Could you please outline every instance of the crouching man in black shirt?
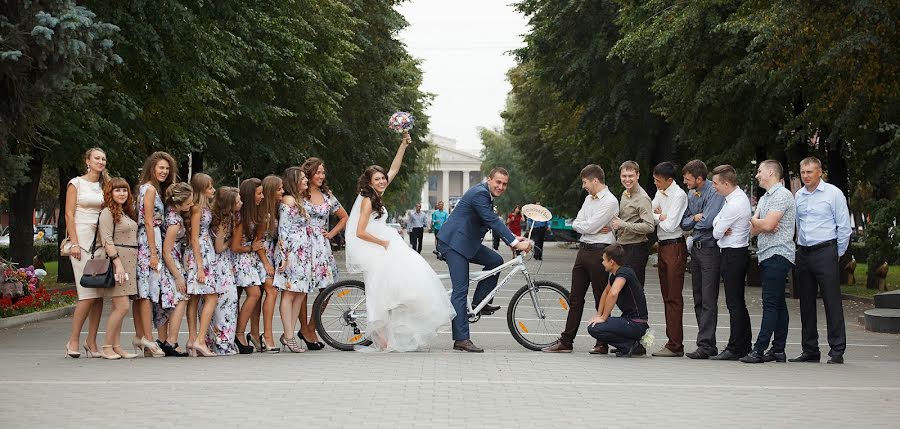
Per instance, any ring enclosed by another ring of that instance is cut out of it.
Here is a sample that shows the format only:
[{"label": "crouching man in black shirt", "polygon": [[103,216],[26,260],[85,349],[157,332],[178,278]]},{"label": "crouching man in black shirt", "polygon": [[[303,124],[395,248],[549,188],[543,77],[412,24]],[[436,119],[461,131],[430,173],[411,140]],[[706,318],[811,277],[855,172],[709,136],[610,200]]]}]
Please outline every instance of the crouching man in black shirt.
[{"label": "crouching man in black shirt", "polygon": [[[643,286],[639,281],[634,270],[621,265],[624,258],[624,249],[618,244],[609,245],[604,251],[602,263],[607,273],[609,273],[608,282],[601,296],[598,312],[589,322],[588,333],[599,341],[617,347],[616,357],[625,357],[646,354],[646,349],[638,342],[648,328],[648,311]],[[618,306],[622,313],[620,317],[609,317],[614,305]]]}]

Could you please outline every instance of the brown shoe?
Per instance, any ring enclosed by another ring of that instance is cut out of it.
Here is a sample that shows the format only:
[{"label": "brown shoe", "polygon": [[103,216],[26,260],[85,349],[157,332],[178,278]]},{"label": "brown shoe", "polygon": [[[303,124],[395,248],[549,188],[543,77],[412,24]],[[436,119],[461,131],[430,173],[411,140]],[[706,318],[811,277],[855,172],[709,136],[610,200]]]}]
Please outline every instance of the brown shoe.
[{"label": "brown shoe", "polygon": [[455,341],[452,349],[456,350],[475,353],[482,353],[485,351],[478,347],[470,340],[466,339],[467,340]]},{"label": "brown shoe", "polygon": [[597,343],[589,352],[589,354],[600,354],[605,355],[609,353],[608,345]]},{"label": "brown shoe", "polygon": [[562,341],[558,341],[553,344],[540,350],[543,352],[552,353],[570,353],[573,351],[573,347],[571,345],[567,345],[561,342]]}]

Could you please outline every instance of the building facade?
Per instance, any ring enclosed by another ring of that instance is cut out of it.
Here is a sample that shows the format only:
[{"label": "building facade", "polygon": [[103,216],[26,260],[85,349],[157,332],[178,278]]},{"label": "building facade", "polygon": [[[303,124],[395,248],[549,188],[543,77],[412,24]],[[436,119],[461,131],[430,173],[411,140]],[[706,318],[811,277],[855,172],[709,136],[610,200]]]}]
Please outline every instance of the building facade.
[{"label": "building facade", "polygon": [[482,160],[480,156],[456,148],[456,140],[436,135],[429,135],[430,141],[437,149],[436,158],[437,162],[429,173],[428,179],[422,189],[422,197],[423,209],[432,209],[438,201],[444,201],[446,209],[451,209],[467,189],[485,180],[480,170]]}]

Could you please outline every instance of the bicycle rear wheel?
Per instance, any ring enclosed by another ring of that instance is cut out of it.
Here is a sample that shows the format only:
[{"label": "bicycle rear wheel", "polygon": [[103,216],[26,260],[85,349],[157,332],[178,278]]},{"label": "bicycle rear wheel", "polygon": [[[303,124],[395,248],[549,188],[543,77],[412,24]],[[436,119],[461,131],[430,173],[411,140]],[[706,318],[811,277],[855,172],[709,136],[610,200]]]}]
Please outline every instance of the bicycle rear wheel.
[{"label": "bicycle rear wheel", "polygon": [[353,351],[355,346],[368,346],[372,343],[368,338],[365,287],[363,282],[355,280],[346,280],[332,284],[319,293],[313,305],[313,312],[318,333],[325,343],[336,349],[344,351]]},{"label": "bicycle rear wheel", "polygon": [[535,281],[532,286],[526,285],[519,289],[513,296],[509,305],[507,319],[509,330],[518,343],[528,349],[537,351],[554,343],[564,329],[569,307],[568,297],[569,293],[565,288],[553,282],[545,281]]}]

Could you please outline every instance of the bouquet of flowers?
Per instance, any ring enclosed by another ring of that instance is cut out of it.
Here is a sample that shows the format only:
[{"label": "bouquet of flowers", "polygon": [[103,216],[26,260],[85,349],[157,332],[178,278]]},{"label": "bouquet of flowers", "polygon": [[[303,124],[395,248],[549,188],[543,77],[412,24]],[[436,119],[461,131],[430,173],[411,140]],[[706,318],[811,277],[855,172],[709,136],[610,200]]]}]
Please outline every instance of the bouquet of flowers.
[{"label": "bouquet of flowers", "polygon": [[388,127],[398,133],[411,130],[414,126],[415,118],[412,114],[405,112],[396,112],[389,118]]}]

